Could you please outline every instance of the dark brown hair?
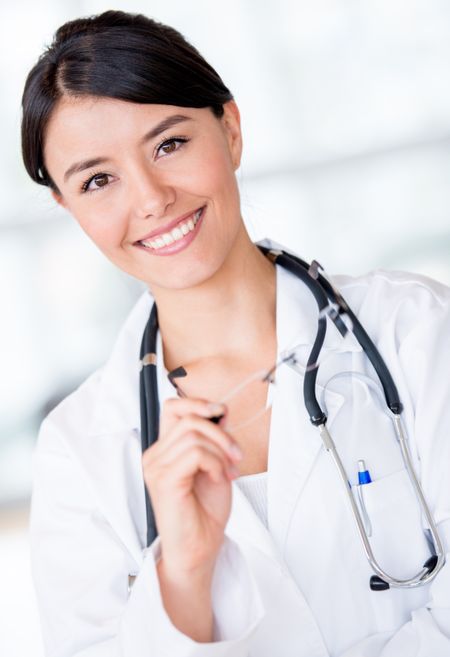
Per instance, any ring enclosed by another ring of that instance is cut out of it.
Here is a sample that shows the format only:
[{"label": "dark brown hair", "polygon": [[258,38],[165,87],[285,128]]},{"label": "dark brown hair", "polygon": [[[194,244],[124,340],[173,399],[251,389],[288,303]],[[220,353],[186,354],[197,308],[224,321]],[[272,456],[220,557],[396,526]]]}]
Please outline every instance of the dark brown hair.
[{"label": "dark brown hair", "polygon": [[46,127],[55,104],[63,96],[81,97],[86,96],[108,97],[141,104],[151,103],[200,108],[209,107],[218,119],[223,115],[223,104],[234,98],[217,73],[191,44],[176,30],[141,14],[110,10],[100,14],[67,22],[57,30],[50,46],[45,50],[27,76],[22,98],[22,121],[21,125],[22,155],[26,171],[35,182],[59,191],[46,170],[43,155],[43,147]]}]

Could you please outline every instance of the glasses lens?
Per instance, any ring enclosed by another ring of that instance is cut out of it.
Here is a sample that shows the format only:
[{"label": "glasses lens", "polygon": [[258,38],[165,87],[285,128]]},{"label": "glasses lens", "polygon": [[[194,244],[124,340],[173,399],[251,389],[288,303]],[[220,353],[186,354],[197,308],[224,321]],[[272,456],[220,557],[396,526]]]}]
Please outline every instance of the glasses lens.
[{"label": "glasses lens", "polygon": [[218,401],[227,405],[228,410],[225,427],[228,432],[248,425],[267,414],[273,404],[274,388],[275,384],[274,379],[274,375],[266,370],[261,370],[256,372],[244,380]]},{"label": "glasses lens", "polygon": [[[176,389],[179,397],[196,397],[200,396],[214,402],[226,404],[228,410],[225,427],[228,432],[243,427],[268,413],[272,405],[274,382],[274,370],[261,369],[242,379],[236,378],[235,386],[224,388],[224,382],[212,375],[214,370],[210,367],[203,370],[197,368],[194,375],[194,368],[178,368],[170,373],[169,379]],[[203,385],[199,396],[199,381]]]}]

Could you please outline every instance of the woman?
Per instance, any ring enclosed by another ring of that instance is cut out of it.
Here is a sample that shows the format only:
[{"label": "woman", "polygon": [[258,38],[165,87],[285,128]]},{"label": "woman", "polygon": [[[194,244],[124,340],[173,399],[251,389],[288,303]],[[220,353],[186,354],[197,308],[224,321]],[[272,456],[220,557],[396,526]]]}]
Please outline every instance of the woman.
[{"label": "woman", "polygon": [[[109,361],[56,408],[42,424],[36,456],[31,526],[33,569],[48,656],[110,657],[211,656],[439,656],[450,655],[450,573],[446,564],[431,584],[412,589],[369,590],[370,571],[343,492],[301,401],[302,375],[284,365],[277,370],[275,393],[269,385],[247,386],[223,405],[224,394],[260,368],[270,368],[286,345],[295,341],[308,356],[317,326],[317,309],[308,289],[292,274],[273,262],[250,240],[242,220],[235,174],[241,159],[242,143],[238,106],[218,75],[177,31],[142,16],[112,11],[64,24],[28,76],[23,96],[22,151],[27,172],[37,183],[44,184],[111,261],[149,287],[125,322]],[[439,283],[401,273],[378,272],[359,278],[339,277],[339,287],[381,351],[400,391],[412,454],[446,549],[450,538],[450,491],[445,464],[450,456],[448,387],[450,291]],[[427,538],[390,424],[362,378],[373,373],[360,347],[328,331],[316,389],[326,392],[328,423],[350,472],[349,484],[357,484],[356,459],[366,457],[374,479],[364,490],[373,543],[386,570],[407,578],[430,556]],[[152,387],[161,401],[158,439],[141,455],[139,435],[139,346],[153,303],[157,309],[156,378]],[[147,548],[144,486],[150,495],[159,536]],[[349,390],[337,379],[327,388],[334,371],[357,370]],[[187,376],[172,383],[164,376],[182,366]],[[234,425],[231,419],[245,415],[254,421]],[[274,407],[260,413],[271,391]]]}]

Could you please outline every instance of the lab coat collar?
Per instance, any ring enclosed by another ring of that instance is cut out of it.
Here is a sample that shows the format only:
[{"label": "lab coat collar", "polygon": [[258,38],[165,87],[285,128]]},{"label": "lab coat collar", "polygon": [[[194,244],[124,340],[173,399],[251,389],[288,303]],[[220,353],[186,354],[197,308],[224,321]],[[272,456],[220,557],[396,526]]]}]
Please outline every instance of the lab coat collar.
[{"label": "lab coat collar", "polygon": [[139,357],[142,336],[153,303],[153,299],[149,291],[145,291],[139,298],[128,317],[119,334],[110,356],[101,372],[101,380],[96,403],[88,430],[89,435],[93,436],[131,430],[140,430],[139,385],[140,363]]},{"label": "lab coat collar", "polygon": [[[277,264],[277,330],[278,352],[279,357],[285,349],[298,344],[301,354],[302,349],[307,359],[317,332],[317,323],[318,309],[315,299],[307,287],[293,274],[281,266]],[[328,353],[358,352],[362,350],[358,342],[350,335],[348,340],[344,340],[332,321],[327,319],[327,332],[322,355],[326,358]],[[284,251],[295,256],[298,255],[294,251],[267,237],[255,243],[279,251]]]}]

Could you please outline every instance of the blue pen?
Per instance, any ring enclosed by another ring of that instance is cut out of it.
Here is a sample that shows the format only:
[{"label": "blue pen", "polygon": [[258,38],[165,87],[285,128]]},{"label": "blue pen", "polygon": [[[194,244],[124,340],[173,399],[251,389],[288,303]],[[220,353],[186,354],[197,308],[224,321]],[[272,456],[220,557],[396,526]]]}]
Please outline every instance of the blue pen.
[{"label": "blue pen", "polygon": [[359,460],[358,463],[358,481],[359,485],[362,485],[367,484],[372,482],[369,470],[366,469],[365,462],[364,460]]},{"label": "blue pen", "polygon": [[367,536],[370,537],[372,534],[372,528],[370,520],[365,505],[362,489],[363,486],[372,482],[369,470],[366,467],[364,460],[358,460],[358,482],[359,486],[357,488],[360,505],[362,516],[366,531]]}]

